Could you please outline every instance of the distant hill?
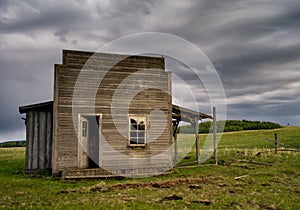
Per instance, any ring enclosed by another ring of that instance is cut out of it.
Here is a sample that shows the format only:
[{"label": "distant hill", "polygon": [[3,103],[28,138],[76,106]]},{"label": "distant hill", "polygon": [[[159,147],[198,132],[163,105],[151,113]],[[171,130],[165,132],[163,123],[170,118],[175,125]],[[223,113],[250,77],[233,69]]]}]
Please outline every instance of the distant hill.
[{"label": "distant hill", "polygon": [[19,140],[15,141],[9,141],[1,143],[0,144],[0,148],[5,147],[25,147],[26,145],[26,141],[24,140]]},{"label": "distant hill", "polygon": [[[217,130],[218,132],[222,132],[221,127],[225,124],[223,132],[241,131],[246,130],[254,130],[271,129],[282,128],[281,124],[270,122],[259,121],[239,120],[228,120],[224,121],[218,121],[217,124]],[[211,125],[211,121],[207,122],[204,122],[199,125],[199,133],[208,133],[210,130]],[[194,130],[191,125],[184,125],[179,127],[178,132],[183,133],[194,133]]]}]

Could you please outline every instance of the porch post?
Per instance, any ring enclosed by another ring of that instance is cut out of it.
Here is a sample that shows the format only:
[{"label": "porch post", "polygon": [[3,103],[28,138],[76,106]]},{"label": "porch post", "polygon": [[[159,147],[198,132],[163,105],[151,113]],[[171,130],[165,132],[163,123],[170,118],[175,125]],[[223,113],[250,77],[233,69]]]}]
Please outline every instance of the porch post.
[{"label": "porch post", "polygon": [[196,144],[196,158],[197,164],[200,164],[200,159],[199,146],[199,142],[198,127],[198,117],[195,117],[194,120],[194,124],[193,122],[195,131],[195,136],[196,140],[195,138]]},{"label": "porch post", "polygon": [[217,166],[218,163],[217,148],[217,130],[216,115],[216,107],[213,107],[213,136],[214,152],[214,161]]}]

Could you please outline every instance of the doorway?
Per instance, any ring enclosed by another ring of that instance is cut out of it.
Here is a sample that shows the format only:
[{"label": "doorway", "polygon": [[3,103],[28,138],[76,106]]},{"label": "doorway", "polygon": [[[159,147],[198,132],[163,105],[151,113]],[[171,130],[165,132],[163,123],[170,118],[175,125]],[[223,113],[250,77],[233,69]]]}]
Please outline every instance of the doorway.
[{"label": "doorway", "polygon": [[100,164],[100,142],[101,120],[101,115],[91,115],[85,114],[87,115],[80,115],[79,132],[79,167],[82,168],[99,168]]}]

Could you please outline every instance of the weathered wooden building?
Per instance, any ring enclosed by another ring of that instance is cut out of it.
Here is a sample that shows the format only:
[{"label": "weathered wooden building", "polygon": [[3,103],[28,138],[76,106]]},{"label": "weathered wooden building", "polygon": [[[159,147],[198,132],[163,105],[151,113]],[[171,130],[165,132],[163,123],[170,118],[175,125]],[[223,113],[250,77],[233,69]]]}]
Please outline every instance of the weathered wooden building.
[{"label": "weathered wooden building", "polygon": [[160,173],[169,169],[173,166],[172,155],[172,128],[177,128],[179,121],[183,120],[192,121],[211,117],[207,115],[186,109],[182,114],[179,107],[172,105],[172,94],[171,73],[165,71],[164,57],[130,56],[111,54],[63,50],[63,63],[55,65],[54,88],[54,101],[50,102],[20,107],[20,113],[26,113],[26,136],[27,140],[26,157],[26,171],[31,172],[51,169],[53,175],[60,175],[66,178],[77,178],[109,176],[113,175],[140,176]]},{"label": "weathered wooden building", "polygon": [[21,114],[26,113],[26,122],[25,120],[26,128],[26,154],[25,171],[28,173],[43,171],[48,170],[50,171],[52,167],[52,154],[53,132],[53,102],[48,102],[26,106],[20,107],[19,110]]}]

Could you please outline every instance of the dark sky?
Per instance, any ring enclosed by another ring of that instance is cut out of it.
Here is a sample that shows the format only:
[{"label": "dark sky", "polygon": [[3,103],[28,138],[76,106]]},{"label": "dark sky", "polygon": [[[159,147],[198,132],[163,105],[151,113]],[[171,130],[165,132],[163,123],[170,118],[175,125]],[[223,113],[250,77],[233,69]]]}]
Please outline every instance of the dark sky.
[{"label": "dark sky", "polygon": [[300,125],[300,93],[300,1],[284,0],[245,0],[241,1],[231,0],[214,1],[208,0],[170,0],[155,1],[143,0],[139,1],[131,0],[89,1],[80,0],[74,1],[0,0],[0,107],[0,141],[25,138],[25,128],[18,112],[18,106],[50,100],[53,96],[53,65],[61,62],[61,55],[62,49],[69,49],[95,51],[105,44],[125,35],[150,31],[167,33],[175,35],[191,42],[203,51],[214,65],[222,81],[226,95],[227,109],[227,119],[242,119],[261,120],[278,122],[282,124]]}]

